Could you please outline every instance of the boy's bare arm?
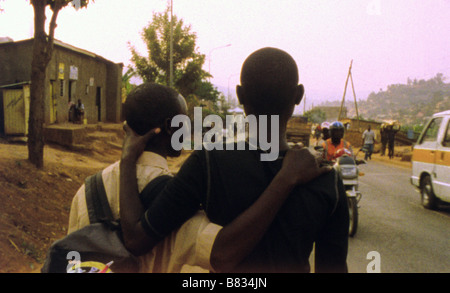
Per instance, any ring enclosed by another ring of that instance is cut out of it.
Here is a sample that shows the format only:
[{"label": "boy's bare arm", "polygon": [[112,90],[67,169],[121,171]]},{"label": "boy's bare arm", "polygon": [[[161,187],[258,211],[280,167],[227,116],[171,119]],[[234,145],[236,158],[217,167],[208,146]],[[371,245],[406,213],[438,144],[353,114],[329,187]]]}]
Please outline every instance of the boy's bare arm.
[{"label": "boy's bare arm", "polygon": [[147,141],[159,133],[160,129],[153,129],[143,136],[140,136],[133,132],[129,126],[125,124],[124,126],[125,134],[120,165],[120,191],[119,195],[120,215],[123,237],[125,245],[129,251],[136,255],[141,255],[151,250],[156,245],[157,241],[148,236],[141,224],[141,218],[145,211],[139,198],[139,192],[137,183],[136,166],[137,160],[144,150]]},{"label": "boy's bare arm", "polygon": [[321,158],[313,155],[308,149],[304,148],[299,150],[289,150],[286,155],[283,161],[283,166],[263,193],[252,205],[219,232],[213,246],[211,254],[211,264],[216,272],[226,272],[230,271],[244,259],[253,249],[263,236],[275,217],[282,205],[295,186],[306,183],[319,176],[332,170],[331,166],[320,167],[319,162]]}]

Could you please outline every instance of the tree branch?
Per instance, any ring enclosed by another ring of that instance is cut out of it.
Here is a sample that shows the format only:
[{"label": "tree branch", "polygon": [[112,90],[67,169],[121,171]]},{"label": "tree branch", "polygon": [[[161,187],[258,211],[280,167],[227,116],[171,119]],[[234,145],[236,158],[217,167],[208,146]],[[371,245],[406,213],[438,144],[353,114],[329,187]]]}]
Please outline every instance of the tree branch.
[{"label": "tree branch", "polygon": [[54,45],[54,35],[57,25],[56,21],[60,10],[69,3],[64,0],[56,0],[51,8],[53,12],[52,15],[49,25],[49,33],[46,41],[47,41],[45,52],[45,59],[49,62],[52,56],[52,53]]}]

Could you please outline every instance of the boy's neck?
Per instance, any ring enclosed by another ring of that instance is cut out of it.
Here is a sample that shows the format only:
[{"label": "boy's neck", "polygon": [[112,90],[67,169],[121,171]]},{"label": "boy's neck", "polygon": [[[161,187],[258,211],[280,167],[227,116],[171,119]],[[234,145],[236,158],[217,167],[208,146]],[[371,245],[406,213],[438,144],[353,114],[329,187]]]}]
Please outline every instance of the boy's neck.
[{"label": "boy's neck", "polygon": [[288,145],[286,137],[286,133],[285,131],[283,132],[280,131],[279,146],[280,151],[284,151],[289,149],[289,145]]},{"label": "boy's neck", "polygon": [[158,145],[148,145],[145,149],[144,151],[152,152],[157,154],[167,159],[167,152],[166,148],[162,147]]}]

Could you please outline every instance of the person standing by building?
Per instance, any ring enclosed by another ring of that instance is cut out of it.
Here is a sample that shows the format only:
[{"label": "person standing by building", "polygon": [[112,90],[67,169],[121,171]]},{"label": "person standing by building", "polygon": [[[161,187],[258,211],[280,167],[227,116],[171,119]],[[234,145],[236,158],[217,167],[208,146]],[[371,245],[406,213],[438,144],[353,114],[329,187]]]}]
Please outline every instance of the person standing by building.
[{"label": "person standing by building", "polygon": [[78,99],[78,101],[76,105],[75,106],[75,111],[76,121],[82,123],[84,116],[84,105],[81,101],[81,99]]},{"label": "person standing by building", "polygon": [[71,99],[68,104],[69,114],[69,122],[71,122],[75,123],[75,118],[76,120],[75,113],[75,109],[76,105],[75,104]]},{"label": "person standing by building", "polygon": [[369,125],[367,129],[364,131],[362,136],[363,140],[363,145],[366,150],[365,155],[365,160],[370,159],[373,152],[375,141],[375,134],[373,130],[371,130],[371,126]]}]

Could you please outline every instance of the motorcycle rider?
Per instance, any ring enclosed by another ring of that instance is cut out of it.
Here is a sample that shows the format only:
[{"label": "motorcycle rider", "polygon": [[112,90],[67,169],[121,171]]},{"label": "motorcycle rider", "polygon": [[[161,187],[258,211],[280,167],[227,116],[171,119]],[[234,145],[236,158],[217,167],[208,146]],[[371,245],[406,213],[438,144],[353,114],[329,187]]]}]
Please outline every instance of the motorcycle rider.
[{"label": "motorcycle rider", "polygon": [[[358,170],[356,165],[358,165],[365,162],[357,160],[352,150],[351,144],[343,139],[345,130],[345,126],[340,121],[334,121],[329,128],[330,138],[325,141],[322,145],[323,151],[323,157],[326,163],[336,166],[344,180],[343,181],[347,196],[348,202],[350,220],[349,231],[349,236],[353,237],[357,231],[358,221],[358,203],[362,196],[361,192],[358,191],[358,177],[364,175],[363,173]],[[339,158],[343,156],[349,156],[355,160],[349,160],[341,165]]]},{"label": "motorcycle rider", "polygon": [[330,138],[329,132],[329,128],[330,124],[329,122],[324,122],[320,125],[321,131],[320,136],[317,141],[316,144],[317,147],[322,146],[325,141],[329,138]]},{"label": "motorcycle rider", "polygon": [[329,122],[324,122],[321,124],[322,132],[322,137],[325,142],[328,138],[330,138],[329,130],[330,124]]},{"label": "motorcycle rider", "polygon": [[331,123],[330,128],[329,126],[330,137],[323,142],[322,146],[324,150],[323,155],[324,159],[329,161],[333,161],[336,159],[338,151],[342,149],[346,149],[350,151],[353,157],[353,152],[351,146],[351,144],[343,139],[345,128],[343,124],[338,121],[334,121],[336,122]]}]

